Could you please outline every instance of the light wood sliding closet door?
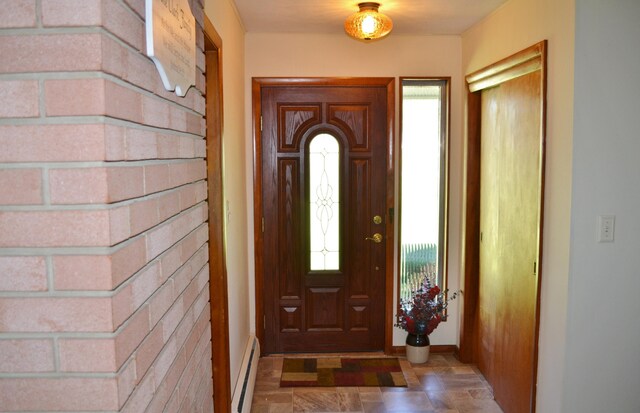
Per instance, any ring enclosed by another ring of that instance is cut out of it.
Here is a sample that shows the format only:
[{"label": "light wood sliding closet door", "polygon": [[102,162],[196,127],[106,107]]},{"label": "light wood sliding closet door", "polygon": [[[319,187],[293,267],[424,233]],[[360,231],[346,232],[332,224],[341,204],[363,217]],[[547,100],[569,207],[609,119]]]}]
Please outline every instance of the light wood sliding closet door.
[{"label": "light wood sliding closet door", "polygon": [[[475,279],[475,302],[465,302],[465,317],[473,315],[473,319],[465,319],[465,334],[472,333],[473,339],[464,342],[473,346],[473,359],[493,388],[495,399],[506,413],[534,412],[535,406],[535,387],[537,355],[539,297],[544,155],[545,86],[544,61],[545,43],[540,43],[491,67],[467,77],[474,107],[469,109],[478,112],[472,117],[477,122],[471,130],[475,132],[475,172],[479,174],[479,191],[475,191],[471,200],[477,207],[474,229],[478,232],[476,245],[471,246],[478,255],[469,261],[478,263],[474,271],[465,275]],[[467,304],[475,305],[475,309],[466,308]]]}]

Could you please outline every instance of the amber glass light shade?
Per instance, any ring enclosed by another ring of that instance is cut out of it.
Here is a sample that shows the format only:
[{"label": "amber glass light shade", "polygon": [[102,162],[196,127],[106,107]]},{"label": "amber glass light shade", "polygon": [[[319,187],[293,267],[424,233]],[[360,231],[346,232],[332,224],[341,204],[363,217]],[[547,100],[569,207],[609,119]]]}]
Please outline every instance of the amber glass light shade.
[{"label": "amber glass light shade", "polygon": [[356,39],[368,41],[382,38],[389,34],[393,26],[391,19],[387,16],[378,12],[379,3],[371,2],[358,3],[360,10],[347,18],[344,25],[345,31],[348,35]]}]

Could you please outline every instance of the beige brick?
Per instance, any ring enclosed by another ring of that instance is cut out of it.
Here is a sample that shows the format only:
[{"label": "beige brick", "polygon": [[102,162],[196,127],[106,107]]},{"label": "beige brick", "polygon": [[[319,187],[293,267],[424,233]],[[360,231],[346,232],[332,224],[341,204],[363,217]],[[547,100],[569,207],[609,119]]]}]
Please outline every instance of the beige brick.
[{"label": "beige brick", "polygon": [[179,144],[178,155],[181,158],[185,158],[190,159],[195,157],[194,139],[190,138],[183,138],[179,140]]},{"label": "beige brick", "polygon": [[132,288],[131,283],[121,288],[114,296],[112,300],[113,306],[113,322],[115,327],[118,328],[135,312],[136,308],[133,307]]},{"label": "beige brick", "polygon": [[174,247],[169,250],[160,258],[161,262],[162,274],[162,281],[166,280],[173,275],[178,268],[183,264],[181,257],[181,250],[180,248],[181,244],[177,245],[179,246]]},{"label": "beige brick", "polygon": [[[210,308],[207,301],[200,314],[196,316],[196,322],[185,343],[183,348],[185,352],[189,357],[192,355],[201,339],[203,334],[210,334]],[[204,293],[200,295],[208,298],[208,294]],[[200,296],[198,300],[200,302]]]},{"label": "beige brick", "polygon": [[158,157],[158,150],[156,134],[147,130],[135,129],[131,129],[126,132],[127,152],[127,160],[135,160],[154,159]]},{"label": "beige brick", "polygon": [[[150,403],[147,409],[150,412],[154,412],[158,411],[163,412],[166,404],[173,390],[174,389],[169,387],[163,382],[157,389],[153,397],[153,399]],[[156,383],[158,382],[156,378]]]},{"label": "beige brick", "polygon": [[107,115],[115,118],[129,120],[135,122],[143,122],[142,109],[142,97],[138,92],[123,86],[108,81],[105,86],[106,113]]},{"label": "beige brick", "polygon": [[17,126],[7,125],[0,127],[0,162],[10,163],[15,162],[52,162],[105,160],[105,148],[104,125],[25,125]]},{"label": "beige brick", "polygon": [[160,286],[160,271],[158,262],[142,270],[135,275],[135,279],[128,285],[118,292],[114,298],[114,325],[118,326],[123,322],[141,306],[154,292]]},{"label": "beige brick", "polygon": [[122,207],[113,209],[109,211],[109,228],[111,245],[114,245],[130,237],[131,235],[129,213],[129,206],[122,206]]},{"label": "beige brick", "polygon": [[107,178],[107,168],[72,168],[70,169],[51,169],[49,172],[49,183],[51,204],[78,204],[107,203],[109,200],[109,188]]},{"label": "beige brick", "polygon": [[44,257],[37,256],[33,257],[11,256],[0,256],[0,291],[43,291],[47,289],[47,281],[46,266]]},{"label": "beige brick", "polygon": [[109,190],[108,202],[117,202],[123,200],[135,198],[144,195],[144,171],[142,167],[113,167],[107,169],[107,174]]},{"label": "beige brick", "polygon": [[207,129],[206,124],[202,116],[191,114],[193,113],[185,113],[186,121],[186,131],[195,135],[205,136]]},{"label": "beige brick", "polygon": [[169,127],[172,129],[179,131],[187,131],[187,115],[185,109],[175,106],[170,106]]},{"label": "beige brick", "polygon": [[108,203],[115,202],[141,195],[143,190],[142,168],[114,168],[87,168],[53,169],[49,172],[51,200],[55,204],[77,204]]},{"label": "beige brick", "polygon": [[102,35],[91,33],[86,34],[67,34],[2,36],[0,44],[0,73],[46,72],[61,71],[80,71],[101,70],[101,43]]},{"label": "beige brick", "polygon": [[163,128],[170,128],[170,106],[167,102],[156,97],[151,97],[145,96],[142,101],[143,106],[142,107],[144,116],[143,119],[145,124]]},{"label": "beige brick", "polygon": [[12,212],[0,212],[0,247],[42,247],[107,246],[111,244],[110,226],[110,211],[102,210],[94,211],[34,211]]},{"label": "beige brick", "polygon": [[180,158],[181,146],[180,142],[186,138],[177,136],[170,135],[162,135],[158,137],[158,157],[162,159],[171,159]]},{"label": "beige brick", "polygon": [[54,285],[56,290],[101,290],[108,291],[112,289],[112,262],[111,257],[107,256],[86,255],[86,256],[53,256],[54,280]]},{"label": "beige brick", "polygon": [[124,7],[118,2],[109,1],[103,3],[103,26],[117,37],[134,47],[136,50],[144,51],[145,45],[145,22],[128,9]]},{"label": "beige brick", "polygon": [[169,165],[171,181],[171,187],[176,187],[197,181],[206,178],[206,162],[199,160],[193,160],[186,162],[174,163]]},{"label": "beige brick", "polygon": [[[39,88],[37,80],[2,80],[0,83],[0,118],[11,118],[15,117],[19,118],[38,117],[40,113],[39,108]],[[2,47],[0,41],[0,51]],[[6,58],[3,56],[3,60]]]},{"label": "beige brick", "polygon": [[205,158],[206,156],[206,141],[203,139],[196,139],[194,145],[194,157],[201,158]]},{"label": "beige brick", "polygon": [[106,160],[112,161],[125,160],[126,159],[126,137],[125,128],[107,124],[105,129]]},{"label": "beige brick", "polygon": [[101,24],[102,18],[102,0],[42,0],[42,18],[43,26],[47,27],[52,26],[97,26]]},{"label": "beige brick", "polygon": [[137,271],[143,267],[147,263],[146,254],[146,246],[145,239],[141,237],[114,253],[112,263],[113,286],[116,287],[129,278]]},{"label": "beige brick", "polygon": [[183,209],[187,208],[181,208],[181,204],[180,202],[181,198],[179,192],[172,192],[165,195],[158,199],[158,207],[159,219],[163,221],[179,213]]},{"label": "beige brick", "polygon": [[146,268],[136,275],[136,279],[132,283],[132,296],[134,309],[140,307],[145,301],[149,299],[154,292],[160,287],[160,264],[156,262],[147,268]]},{"label": "beige brick", "polygon": [[38,339],[36,340],[24,339],[22,340],[0,340],[0,373],[25,373],[52,372],[55,368],[54,362],[53,345],[52,340]]},{"label": "beige brick", "polygon": [[127,401],[124,407],[121,411],[123,413],[133,413],[144,412],[151,401],[155,390],[152,371],[151,374],[147,374],[141,381],[139,385],[135,389],[133,393]]},{"label": "beige brick", "polygon": [[117,372],[115,350],[115,341],[111,339],[58,339],[60,362],[60,370],[64,372],[110,372],[114,373]]},{"label": "beige brick", "polygon": [[145,306],[135,314],[123,328],[117,332],[118,334],[115,339],[116,343],[116,364],[118,368],[129,358],[144,339],[150,331],[149,322],[149,311],[147,306]]},{"label": "beige brick", "polygon": [[83,255],[53,256],[54,280],[56,290],[111,290],[115,288],[146,264],[145,238],[141,238],[127,244],[111,255]]},{"label": "beige brick", "polygon": [[47,116],[71,116],[94,115],[106,115],[105,100],[105,79],[94,78],[92,79],[58,79],[45,81],[45,96],[46,112]]},{"label": "beige brick", "polygon": [[155,326],[160,320],[171,306],[174,301],[174,294],[173,281],[169,280],[157,291],[151,299],[149,307],[150,309],[150,325]]},{"label": "beige brick", "polygon": [[185,311],[182,299],[180,296],[174,303],[172,307],[166,313],[162,320],[162,324],[163,336],[165,342],[167,342],[185,315]]},{"label": "beige brick", "polygon": [[139,16],[144,17],[145,10],[144,7],[145,3],[144,0],[125,0],[125,3],[129,5]]},{"label": "beige brick", "polygon": [[199,201],[197,197],[197,193],[198,183],[195,184],[187,185],[180,189],[179,194],[179,204],[181,209],[186,209],[197,204]]},{"label": "beige brick", "polygon": [[154,365],[154,372],[156,381],[160,382],[165,377],[169,370],[173,361],[174,361],[178,354],[178,344],[177,346],[176,341],[173,337],[172,339],[168,341],[164,348],[163,348]]},{"label": "beige brick", "polygon": [[36,0],[12,0],[10,1],[5,1],[0,8],[0,28],[16,28],[35,27],[36,23]]},{"label": "beige brick", "polygon": [[184,349],[181,349],[175,358],[173,363],[170,367],[168,371],[164,374],[163,378],[156,376],[156,383],[162,383],[164,386],[172,391],[175,389],[184,370],[186,366],[186,358],[185,354]]},{"label": "beige brick", "polygon": [[5,169],[0,171],[0,204],[7,205],[27,205],[42,204],[42,173],[40,169]]},{"label": "beige brick", "polygon": [[150,194],[168,189],[170,186],[170,178],[169,165],[165,164],[155,164],[155,165],[144,166],[145,190],[145,194]]},{"label": "beige brick", "polygon": [[136,377],[141,378],[144,376],[162,349],[164,345],[161,326],[157,326],[145,339],[136,351]]},{"label": "beige brick", "polygon": [[113,332],[113,326],[111,312],[111,301],[107,298],[56,298],[45,297],[41,298],[0,298],[0,332]]},{"label": "beige brick", "polygon": [[[118,392],[119,408],[121,408],[129,397],[133,391],[136,385],[136,362],[133,358],[124,368],[118,376],[117,378],[118,388]],[[150,412],[154,410],[150,410]]]},{"label": "beige brick", "polygon": [[84,377],[82,378],[8,378],[0,379],[0,394],[8,396],[3,398],[2,410],[7,411],[113,411],[118,409],[116,380],[112,378],[98,378]]},{"label": "beige brick", "polygon": [[174,226],[172,223],[168,223],[161,226],[150,231],[147,236],[147,256],[153,258],[161,254],[173,245],[175,239]]},{"label": "beige brick", "polygon": [[154,226],[159,222],[158,215],[158,199],[147,199],[133,203],[130,207],[130,220],[131,230],[133,234],[138,234]]}]

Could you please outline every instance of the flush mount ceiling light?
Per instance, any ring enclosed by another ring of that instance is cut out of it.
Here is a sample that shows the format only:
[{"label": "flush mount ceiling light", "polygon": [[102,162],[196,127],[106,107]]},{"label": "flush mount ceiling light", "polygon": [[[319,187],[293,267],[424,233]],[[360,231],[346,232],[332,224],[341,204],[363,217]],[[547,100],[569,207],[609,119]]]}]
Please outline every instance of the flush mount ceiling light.
[{"label": "flush mount ceiling light", "polygon": [[368,41],[378,39],[384,37],[389,34],[393,26],[391,19],[387,16],[377,11],[381,4],[374,2],[364,2],[358,4],[359,12],[353,14],[346,19],[344,26],[346,33],[355,39]]}]

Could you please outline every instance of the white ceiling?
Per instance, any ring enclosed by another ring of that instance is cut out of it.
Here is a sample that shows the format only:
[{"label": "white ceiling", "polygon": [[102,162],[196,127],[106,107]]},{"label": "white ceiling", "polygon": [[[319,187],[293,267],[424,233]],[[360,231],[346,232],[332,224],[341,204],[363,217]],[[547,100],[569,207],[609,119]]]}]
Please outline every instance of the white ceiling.
[{"label": "white ceiling", "polygon": [[[358,11],[357,4],[361,1],[343,0],[233,0],[248,32],[309,33],[344,33],[343,24],[347,16]],[[420,35],[435,34],[460,34],[504,3],[507,0],[379,0],[381,5],[379,11],[387,15],[393,20],[394,26],[392,33]]]}]

